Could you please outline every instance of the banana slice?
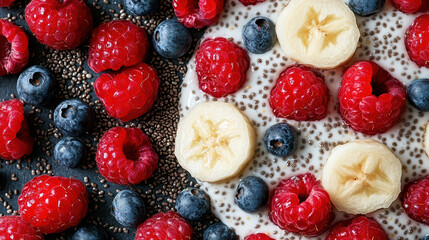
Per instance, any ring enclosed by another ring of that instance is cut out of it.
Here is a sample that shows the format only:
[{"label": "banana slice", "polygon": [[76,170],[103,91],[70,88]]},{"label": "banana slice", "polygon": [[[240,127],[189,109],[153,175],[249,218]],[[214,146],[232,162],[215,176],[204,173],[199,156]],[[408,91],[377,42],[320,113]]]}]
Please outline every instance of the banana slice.
[{"label": "banana slice", "polygon": [[366,214],[382,208],[387,208],[399,196],[401,185],[402,166],[400,160],[383,144],[374,140],[358,140],[333,148],[323,169],[321,181],[322,185],[329,194],[332,202],[338,210],[353,214]]},{"label": "banana slice", "polygon": [[201,181],[216,182],[230,178],[238,174],[254,156],[256,147],[256,133],[248,118],[238,109],[233,105],[229,103],[219,102],[208,102],[201,103],[194,107],[188,115],[179,122],[175,144],[175,154],[181,166],[189,172],[194,177]]},{"label": "banana slice", "polygon": [[344,0],[292,0],[282,11],[277,19],[276,28],[277,35],[280,45],[286,56],[300,63],[314,67],[324,69],[332,69],[348,61],[353,55],[358,45],[360,33],[355,16],[344,2]]}]

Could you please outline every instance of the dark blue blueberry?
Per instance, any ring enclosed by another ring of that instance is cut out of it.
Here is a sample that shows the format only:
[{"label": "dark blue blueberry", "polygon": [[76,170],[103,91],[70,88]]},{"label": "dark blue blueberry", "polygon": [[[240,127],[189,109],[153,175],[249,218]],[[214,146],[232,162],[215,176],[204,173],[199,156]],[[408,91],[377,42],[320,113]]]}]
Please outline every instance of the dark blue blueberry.
[{"label": "dark blue blueberry", "polygon": [[68,136],[75,136],[75,137],[83,135],[85,132],[89,131],[94,123],[95,114],[93,109],[86,104],[82,101],[78,99],[70,99],[72,100],[67,100],[59,104],[56,108],[54,112],[54,122],[58,129],[64,134]]},{"label": "dark blue blueberry", "polygon": [[28,68],[21,73],[17,81],[17,92],[20,99],[26,103],[30,104],[34,106],[41,106],[45,105],[50,102],[54,95],[56,86],[54,74],[47,68],[39,65],[35,65]]},{"label": "dark blue blueberry", "polygon": [[153,42],[154,48],[158,54],[166,58],[175,59],[181,57],[189,51],[192,42],[192,38],[188,29],[184,26],[177,20],[173,19],[169,19],[164,21],[158,25],[154,32],[153,37]]},{"label": "dark blue blueberry", "polygon": [[261,54],[266,52],[273,48],[277,41],[275,30],[275,26],[273,22],[268,18],[259,16],[252,19],[244,26],[243,33],[243,40],[246,47],[251,53]]},{"label": "dark blue blueberry", "polygon": [[210,198],[203,190],[195,188],[185,188],[178,196],[176,202],[176,208],[178,213],[187,220],[194,221],[202,219],[210,210]]},{"label": "dark blue blueberry", "polygon": [[109,238],[106,232],[102,229],[94,225],[86,225],[88,226],[83,226],[78,228],[77,230],[73,235],[72,240],[108,240]]},{"label": "dark blue blueberry", "polygon": [[238,184],[235,200],[236,204],[244,211],[249,213],[253,213],[259,211],[267,204],[269,196],[269,190],[268,186],[265,181],[258,177],[254,176],[249,176],[240,181],[239,186]]},{"label": "dark blue blueberry", "polygon": [[349,0],[349,8],[356,14],[364,17],[369,16],[378,12],[382,9],[386,1],[387,0]]},{"label": "dark blue blueberry", "polygon": [[85,146],[83,142],[77,138],[71,137],[67,137],[56,144],[54,151],[54,156],[56,160],[60,164],[69,168],[75,168],[80,164],[78,163],[82,162],[85,157]]},{"label": "dark blue blueberry", "polygon": [[428,234],[422,239],[425,240],[429,240],[429,234]]},{"label": "dark blue blueberry", "polygon": [[237,235],[230,228],[224,224],[219,222],[212,225],[208,227],[205,231],[203,235],[203,240],[235,240],[237,239]]},{"label": "dark blue blueberry", "polygon": [[270,127],[266,132],[264,138],[264,142],[266,146],[268,151],[272,154],[280,157],[284,157],[289,155],[295,151],[298,145],[298,137],[295,128],[290,125],[286,123],[279,123]]},{"label": "dark blue blueberry", "polygon": [[160,0],[125,0],[125,7],[129,12],[138,16],[146,15],[154,13],[159,10],[160,4]]},{"label": "dark blue blueberry", "polygon": [[424,112],[429,111],[429,79],[419,79],[414,81],[408,86],[407,91],[407,96],[410,103],[413,106],[420,111]]},{"label": "dark blue blueberry", "polygon": [[142,199],[138,194],[133,191],[129,190],[123,190],[116,195],[113,201],[111,212],[117,221],[122,225],[126,227],[137,227],[140,223],[144,221],[146,212],[144,203]]}]

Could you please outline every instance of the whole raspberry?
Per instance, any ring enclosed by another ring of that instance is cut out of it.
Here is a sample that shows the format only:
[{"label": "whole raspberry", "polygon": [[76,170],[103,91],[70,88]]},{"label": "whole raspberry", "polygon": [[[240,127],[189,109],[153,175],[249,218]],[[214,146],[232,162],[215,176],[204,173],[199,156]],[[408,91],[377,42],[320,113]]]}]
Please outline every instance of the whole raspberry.
[{"label": "whole raspberry", "polygon": [[136,235],[135,240],[162,240],[166,239],[183,240],[188,240],[192,239],[193,230],[191,225],[182,218],[180,216],[178,213],[170,211],[165,213],[159,213],[147,220],[138,227]]},{"label": "whole raspberry", "polygon": [[29,60],[29,52],[28,48],[29,44],[27,36],[23,30],[19,27],[5,20],[0,19],[0,76],[8,74],[15,74],[21,71],[27,64]]},{"label": "whole raspberry", "polygon": [[429,225],[429,175],[422,178],[416,180],[406,185],[403,190],[400,196],[401,202],[402,200],[402,205],[404,209],[408,216],[416,221],[424,223]]},{"label": "whole raspberry", "polygon": [[89,197],[84,185],[81,181],[58,176],[53,176],[43,175],[34,178],[25,184],[18,199],[19,211],[20,215],[34,227],[44,234],[57,233],[78,225],[87,214]]},{"label": "whole raspberry", "polygon": [[96,94],[100,99],[105,107],[108,114],[112,117],[119,119],[124,122],[127,122],[139,117],[150,110],[157,97],[160,83],[156,70],[152,67],[144,63],[137,64],[138,65],[124,69],[118,72],[114,73],[103,74],[95,81],[94,86]]},{"label": "whole raspberry", "polygon": [[0,7],[7,7],[11,5],[14,1],[15,0],[0,0]]},{"label": "whole raspberry", "polygon": [[223,97],[233,93],[240,89],[243,84],[246,80],[246,73],[249,67],[250,60],[246,51],[242,48],[227,39],[219,37],[219,38],[205,40],[201,45],[195,56],[196,66],[196,72],[198,77],[200,89],[214,97]]},{"label": "whole raspberry", "polygon": [[404,85],[375,63],[368,61],[362,61],[351,66],[344,74],[338,96],[340,107],[340,112],[343,119],[352,129],[363,133],[372,135],[385,132],[391,128],[400,118],[404,110],[406,94],[406,90]]},{"label": "whole raspberry", "polygon": [[266,1],[264,0],[239,0],[243,5],[247,6],[251,5],[255,5],[259,3]]},{"label": "whole raspberry", "polygon": [[258,233],[256,234],[252,234],[244,238],[246,239],[243,240],[276,240],[263,233]]},{"label": "whole raspberry", "polygon": [[281,181],[275,190],[271,202],[269,216],[272,222],[281,228],[291,232],[297,233],[308,236],[315,236],[319,235],[326,230],[328,225],[333,218],[333,214],[331,212],[331,204],[329,195],[320,185],[320,184],[312,174],[306,173],[307,174],[300,175]]},{"label": "whole raspberry", "polygon": [[43,236],[39,233],[26,221],[19,216],[4,216],[0,218],[0,240],[14,240],[18,239],[29,240],[44,240]]},{"label": "whole raspberry", "polygon": [[25,18],[31,31],[35,36],[39,42],[51,48],[58,50],[68,50],[73,49],[81,45],[88,37],[93,26],[93,19],[90,10],[83,0],[32,0],[27,6],[25,10]]},{"label": "whole raspberry", "polygon": [[410,58],[419,66],[421,67],[423,66],[429,68],[429,14],[425,14],[418,17],[408,29],[405,35],[405,45]]},{"label": "whole raspberry", "polygon": [[154,150],[147,135],[137,128],[132,128],[114,127],[104,134],[97,148],[96,161],[101,175],[111,182],[124,185],[129,184],[137,184],[151,177],[157,166],[158,160],[158,156]]},{"label": "whole raspberry", "polygon": [[339,222],[331,229],[325,240],[341,240],[345,239],[350,240],[388,240],[387,235],[379,224],[375,221],[367,218],[363,216],[361,216],[350,220]]},{"label": "whole raspberry", "polygon": [[23,103],[17,99],[13,99],[8,101],[0,102],[0,132],[3,134],[0,134],[0,158],[7,159],[5,160],[19,159],[25,155],[27,155],[31,153],[33,149],[33,139],[30,135],[29,127],[26,119],[24,113],[23,107]]},{"label": "whole raspberry", "polygon": [[428,1],[426,0],[392,0],[394,6],[401,11],[405,13],[414,13],[418,11],[423,9],[424,1]]},{"label": "whole raspberry", "polygon": [[184,25],[189,28],[195,28],[199,29],[204,27],[213,25],[217,22],[224,7],[224,0],[173,0],[173,6],[175,14],[180,22]]},{"label": "whole raspberry", "polygon": [[275,115],[279,117],[301,121],[310,121],[323,119],[327,114],[327,110],[330,94],[322,76],[315,73],[308,67],[295,65],[290,67],[280,74],[280,76],[274,88],[271,92],[269,102]]},{"label": "whole raspberry", "polygon": [[100,26],[93,30],[90,43],[88,63],[91,69],[97,73],[106,70],[111,69],[115,71],[119,70],[122,66],[132,66],[144,61],[148,52],[149,47],[149,43],[146,31],[128,20],[116,20],[105,23],[102,23]]}]

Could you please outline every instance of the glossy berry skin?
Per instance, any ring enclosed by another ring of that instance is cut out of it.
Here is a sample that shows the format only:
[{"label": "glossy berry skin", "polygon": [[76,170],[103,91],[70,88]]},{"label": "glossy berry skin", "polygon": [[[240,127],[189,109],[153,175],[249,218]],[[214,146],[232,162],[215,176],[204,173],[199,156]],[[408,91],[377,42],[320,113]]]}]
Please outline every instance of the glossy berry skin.
[{"label": "glossy berry skin", "polygon": [[28,64],[29,58],[29,51],[28,49],[29,45],[28,38],[24,31],[19,27],[5,20],[0,19],[0,76],[8,74],[15,74],[19,72]]},{"label": "glossy berry skin", "polygon": [[414,13],[420,11],[418,10],[423,10],[425,3],[426,0],[392,0],[394,6],[401,11],[405,13]]},{"label": "glossy berry skin", "polygon": [[424,112],[425,112],[429,111],[429,79],[417,79],[419,80],[414,80],[407,88],[407,97],[410,104],[418,110]]},{"label": "glossy berry skin", "polygon": [[190,187],[183,190],[178,196],[176,200],[176,208],[178,213],[184,218],[191,221],[201,220],[210,210],[210,198],[207,193],[200,189]]},{"label": "glossy berry skin", "polygon": [[324,80],[322,76],[314,72],[309,68],[305,66],[294,65],[289,67],[285,71],[281,73],[277,82],[270,95],[269,102],[273,110],[274,116],[300,121],[311,121],[323,119],[327,114],[330,95],[329,91],[325,84]]},{"label": "glossy berry skin", "polygon": [[154,32],[152,39],[153,44],[154,48],[159,55],[166,58],[175,59],[181,57],[186,54],[189,50],[192,42],[192,38],[189,30],[178,21],[173,19],[169,19],[162,22],[158,25]]},{"label": "glossy berry skin", "polygon": [[77,47],[84,43],[89,36],[93,26],[93,19],[90,10],[83,0],[66,0],[62,1],[58,0],[32,0],[27,6],[25,10],[25,18],[31,31],[35,36],[39,42],[53,49],[60,50],[69,50]]},{"label": "glossy berry skin", "polygon": [[162,240],[166,239],[185,240],[191,240],[193,232],[192,226],[182,218],[181,218],[179,214],[175,212],[169,211],[170,212],[154,214],[154,216],[147,220],[138,227],[136,235],[135,240]]},{"label": "glossy berry skin", "polygon": [[196,71],[199,83],[199,88],[204,92],[214,97],[220,98],[236,92],[236,91],[240,89],[246,80],[246,73],[249,67],[250,58],[244,49],[232,42],[224,38],[218,37],[220,38],[209,39],[205,40],[201,45],[195,56],[196,66]]},{"label": "glossy berry skin", "polygon": [[57,106],[54,112],[54,122],[56,126],[64,135],[76,137],[81,136],[90,130],[94,122],[95,116],[94,110],[80,99],[71,99],[64,101]]},{"label": "glossy berry skin", "polygon": [[427,236],[424,236],[423,240],[429,240],[429,234],[425,235]]},{"label": "glossy berry skin", "polygon": [[258,177],[254,176],[250,176],[241,180],[237,187],[235,199],[235,203],[244,211],[249,213],[253,213],[258,211],[262,209],[267,203],[269,198],[269,190],[268,186],[265,181]]},{"label": "glossy berry skin", "polygon": [[132,184],[137,184],[151,177],[153,172],[157,168],[158,156],[152,147],[148,136],[139,129],[137,128],[132,128],[114,127],[104,134],[97,147],[96,161],[100,174],[104,176],[107,180],[114,183],[123,185]]},{"label": "glossy berry skin", "polygon": [[203,240],[237,240],[238,238],[237,236],[231,228],[220,222],[218,222],[208,227],[205,231],[203,235]]},{"label": "glossy berry skin", "polygon": [[88,208],[89,196],[84,184],[80,181],[76,179],[71,179],[63,177],[55,177],[46,175],[42,175],[34,178],[25,184],[18,199],[19,211],[20,215],[34,227],[43,233],[49,234],[52,233],[58,233],[72,227],[77,226],[86,215]]},{"label": "glossy berry skin", "polygon": [[188,28],[193,28],[200,29],[204,27],[213,25],[217,22],[224,7],[224,0],[173,0],[173,6],[175,14],[181,23]]},{"label": "glossy berry skin", "polygon": [[14,240],[18,239],[29,240],[44,240],[43,235],[39,233],[26,221],[22,217],[18,216],[4,216],[0,218],[0,240]]},{"label": "glossy berry skin", "polygon": [[17,81],[17,92],[20,99],[26,103],[39,107],[47,104],[51,101],[54,96],[56,87],[56,83],[55,76],[52,71],[45,67],[39,65],[35,65],[28,68],[21,73]]},{"label": "glossy berry skin", "polygon": [[263,233],[255,233],[257,234],[252,234],[244,238],[246,239],[243,240],[276,240]]},{"label": "glossy berry skin", "polygon": [[266,1],[264,0],[239,0],[243,5],[247,6],[251,5],[255,5],[259,3]]},{"label": "glossy berry skin", "polygon": [[319,235],[325,231],[332,218],[331,208],[332,208],[329,195],[320,185],[319,181],[310,173],[306,173],[281,181],[275,190],[271,200],[269,216],[271,221],[282,229],[295,233],[307,236],[315,236]]},{"label": "glossy berry skin", "polygon": [[13,0],[0,0],[0,7],[7,7],[11,5],[13,5],[11,4],[15,1]]},{"label": "glossy berry skin", "polygon": [[103,104],[109,116],[119,119],[124,122],[127,122],[137,118],[149,111],[152,107],[157,97],[160,83],[156,70],[152,67],[144,63],[141,63],[135,66],[127,68],[115,73],[107,73],[102,75],[95,81],[94,86],[96,94]]},{"label": "glossy berry skin", "polygon": [[379,133],[383,133],[390,129],[400,118],[404,110],[406,95],[406,90],[404,85],[375,63],[368,61],[364,61],[353,64],[344,74],[339,91],[338,98],[340,105],[340,113],[343,119],[350,127],[356,131],[371,135]]},{"label": "glossy berry skin", "polygon": [[412,61],[413,61],[420,67],[424,67],[429,68],[429,14],[424,14],[415,19],[412,25],[408,29],[405,35],[405,44],[408,54]]},{"label": "glossy berry skin", "polygon": [[117,194],[114,199],[111,208],[111,213],[120,224],[127,228],[136,227],[143,222],[145,217],[146,211],[145,205],[140,195],[133,191],[129,190],[123,190]]},{"label": "glossy berry skin", "polygon": [[406,185],[403,190],[400,196],[401,203],[403,208],[409,217],[418,222],[429,224],[429,175],[424,177],[416,180]]},{"label": "glossy berry skin", "polygon": [[264,142],[267,148],[268,152],[276,156],[285,157],[293,153],[297,149],[298,145],[298,137],[297,130],[292,126],[286,123],[279,123],[269,127],[264,136]]},{"label": "glossy berry skin", "polygon": [[350,0],[348,4],[349,8],[356,14],[360,16],[365,17],[369,16],[381,11],[386,1],[387,0]]},{"label": "glossy berry skin", "polygon": [[0,158],[7,160],[21,159],[25,155],[29,155],[33,149],[33,144],[34,140],[30,135],[29,126],[26,118],[24,114],[23,106],[22,102],[16,99],[0,102],[0,132],[2,133],[0,136]]},{"label": "glossy berry skin", "polygon": [[132,66],[145,60],[149,49],[149,43],[146,31],[128,20],[114,20],[102,24],[92,31],[89,50],[88,64],[91,69],[97,73],[110,69],[116,71],[125,66]]},{"label": "glossy berry skin", "polygon": [[124,1],[125,5],[125,8],[131,13],[138,16],[146,15],[154,13],[158,11],[160,7],[160,1],[158,0],[126,0]]},{"label": "glossy berry skin", "polygon": [[72,237],[72,240],[109,240],[109,238],[106,232],[102,229],[101,228],[94,225],[86,225],[79,227]]},{"label": "glossy berry skin", "polygon": [[86,154],[86,150],[85,146],[83,142],[77,138],[72,137],[68,137],[61,140],[55,145],[54,152],[54,158],[59,164],[64,166],[68,168],[76,168],[85,158]]},{"label": "glossy berry skin", "polygon": [[264,17],[259,16],[252,19],[244,26],[242,36],[243,34],[243,40],[244,44],[248,51],[257,54],[261,54],[266,52],[273,48],[277,41],[277,37],[275,31],[275,26],[271,19]]},{"label": "glossy berry skin", "polygon": [[324,240],[340,240],[344,239],[353,240],[389,240],[387,235],[379,224],[375,221],[371,219],[362,216],[349,220],[337,223],[334,227],[332,227],[328,235]]}]

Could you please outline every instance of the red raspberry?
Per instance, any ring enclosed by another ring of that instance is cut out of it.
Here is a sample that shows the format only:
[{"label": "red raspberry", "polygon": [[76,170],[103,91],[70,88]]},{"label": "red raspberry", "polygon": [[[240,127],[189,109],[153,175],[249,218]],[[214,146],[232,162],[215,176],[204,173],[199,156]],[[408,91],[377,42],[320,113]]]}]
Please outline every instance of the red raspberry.
[{"label": "red raspberry", "polygon": [[188,240],[192,239],[193,230],[191,225],[182,218],[180,216],[178,213],[170,211],[165,213],[159,213],[147,220],[138,227],[136,235],[135,240],[162,240],[166,239],[179,240]]},{"label": "red raspberry", "polygon": [[25,17],[30,29],[39,42],[51,48],[59,50],[68,50],[76,48],[84,42],[88,37],[93,26],[93,19],[90,10],[83,0],[32,0],[27,6],[25,10]]},{"label": "red raspberry", "polygon": [[208,26],[214,25],[218,20],[223,9],[224,5],[224,0],[173,0],[173,7],[176,15],[179,21],[184,25],[189,28],[195,28],[199,29]]},{"label": "red raspberry", "polygon": [[385,132],[389,129],[399,120],[404,109],[406,94],[406,90],[404,85],[375,63],[368,61],[363,61],[355,64],[345,71],[339,92],[338,97],[340,105],[340,113],[346,123],[353,129],[360,132],[371,135]]},{"label": "red raspberry", "polygon": [[387,235],[379,224],[375,221],[367,218],[363,216],[361,216],[350,220],[339,222],[331,229],[328,235],[324,240],[341,240],[345,239],[350,240],[388,240]]},{"label": "red raspberry", "polygon": [[153,149],[150,141],[147,135],[137,128],[132,128],[114,127],[104,134],[97,148],[96,161],[101,175],[105,177],[109,181],[118,184],[124,185],[129,184],[137,184],[151,177],[157,166],[158,160],[158,156]]},{"label": "red raspberry", "polygon": [[424,223],[429,225],[429,174],[428,176],[421,178],[410,183],[405,186],[401,194],[400,198],[402,202],[403,207],[408,216],[416,221]]},{"label": "red raspberry", "polygon": [[219,37],[219,38],[205,40],[201,45],[195,56],[196,66],[196,72],[198,77],[200,89],[214,97],[223,97],[239,90],[246,80],[246,73],[249,67],[250,60],[246,51],[242,48],[227,39]]},{"label": "red raspberry", "polygon": [[414,13],[418,11],[423,9],[423,5],[424,5],[423,1],[428,1],[426,0],[392,0],[394,6],[401,11],[405,13]]},{"label": "red raspberry", "polygon": [[256,5],[257,4],[266,1],[264,0],[239,0],[240,2],[246,6],[252,5]]},{"label": "red raspberry", "polygon": [[312,174],[308,173],[296,176],[282,181],[275,190],[271,202],[269,216],[272,222],[281,228],[291,232],[297,233],[308,236],[317,236],[327,229],[327,226],[333,218],[333,214],[331,212],[331,204],[329,195],[320,185],[320,184]]},{"label": "red raspberry", "polygon": [[329,91],[325,84],[323,77],[321,75],[314,73],[309,67],[294,65],[282,72],[274,88],[271,92],[269,101],[275,115],[279,117],[301,121],[310,121],[323,119],[327,114],[327,106],[329,101],[330,95]]},{"label": "red raspberry", "polygon": [[425,14],[418,17],[408,29],[405,36],[405,42],[406,48],[410,58],[419,66],[421,67],[423,66],[429,68],[429,14]]},{"label": "red raspberry", "polygon": [[11,5],[14,1],[15,0],[0,0],[0,7],[7,7]]},{"label": "red raspberry", "polygon": [[111,69],[115,71],[119,70],[122,66],[132,66],[144,61],[148,52],[149,47],[149,43],[146,31],[128,20],[115,20],[105,23],[103,23],[92,32],[90,43],[88,63],[91,69],[98,73],[105,70]]},{"label": "red raspberry", "polygon": [[19,209],[20,215],[34,227],[44,234],[57,233],[78,225],[87,214],[89,197],[84,185],[81,181],[58,176],[56,177],[46,175],[42,175],[34,178],[25,184],[22,190],[22,194],[18,198]]},{"label": "red raspberry", "polygon": [[44,240],[43,235],[37,233],[35,229],[26,221],[19,216],[5,216],[0,218],[0,240],[14,240],[18,239],[31,240]]},{"label": "red raspberry", "polygon": [[244,238],[246,239],[243,240],[276,240],[263,233],[258,233],[256,234],[252,234]]},{"label": "red raspberry", "polygon": [[27,36],[23,30],[19,27],[7,21],[0,19],[0,76],[8,74],[15,74],[21,71],[27,64],[29,60],[28,40]]},{"label": "red raspberry", "polygon": [[27,121],[25,117],[23,107],[23,103],[17,99],[13,99],[8,101],[0,102],[0,132],[2,133],[0,136],[0,158],[7,159],[5,160],[19,159],[25,155],[27,155],[31,153],[33,149],[33,139],[30,135],[29,128]]}]

